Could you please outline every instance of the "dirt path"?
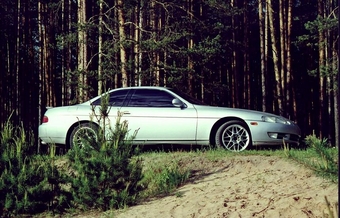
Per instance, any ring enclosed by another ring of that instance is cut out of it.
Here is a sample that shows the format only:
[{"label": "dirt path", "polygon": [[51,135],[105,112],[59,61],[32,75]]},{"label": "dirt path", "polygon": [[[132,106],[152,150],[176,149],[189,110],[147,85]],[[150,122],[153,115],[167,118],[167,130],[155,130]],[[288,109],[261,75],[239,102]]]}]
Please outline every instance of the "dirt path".
[{"label": "dirt path", "polygon": [[119,212],[114,212],[114,217],[121,218],[143,217],[144,218],[163,218],[172,217],[176,218],[189,217],[290,217],[296,217],[300,218],[307,217],[324,217],[322,213],[327,213],[325,195],[332,204],[338,201],[338,186],[314,175],[311,171],[299,165],[277,157],[249,156],[237,157],[217,162],[212,166],[206,166],[206,173],[184,186],[178,189],[174,195],[161,198],[155,199]]}]

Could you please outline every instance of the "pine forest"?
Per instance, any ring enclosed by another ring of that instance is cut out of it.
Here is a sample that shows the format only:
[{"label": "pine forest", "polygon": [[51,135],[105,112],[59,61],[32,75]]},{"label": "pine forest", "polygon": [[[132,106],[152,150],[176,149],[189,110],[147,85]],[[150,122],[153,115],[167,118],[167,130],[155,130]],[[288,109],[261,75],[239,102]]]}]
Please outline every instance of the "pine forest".
[{"label": "pine forest", "polygon": [[300,127],[304,136],[314,134],[321,138],[327,138],[334,146],[338,146],[339,128],[338,67],[339,47],[338,2],[333,0],[189,0],[12,0],[2,0],[0,6],[0,128],[9,119],[16,124],[32,130],[37,141],[38,126],[47,107],[70,105],[83,102],[114,88],[145,85],[175,87],[211,105],[242,108],[269,112],[281,115],[295,121]]}]

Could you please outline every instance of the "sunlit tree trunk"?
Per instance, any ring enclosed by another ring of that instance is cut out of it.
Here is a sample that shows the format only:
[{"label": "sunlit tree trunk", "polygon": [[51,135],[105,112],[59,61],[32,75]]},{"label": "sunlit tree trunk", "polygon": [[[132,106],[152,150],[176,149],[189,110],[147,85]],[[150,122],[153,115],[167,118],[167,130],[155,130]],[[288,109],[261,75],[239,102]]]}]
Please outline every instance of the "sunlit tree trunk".
[{"label": "sunlit tree trunk", "polygon": [[274,17],[272,1],[268,0],[268,11],[270,31],[271,43],[272,41],[271,45],[273,60],[275,76],[276,96],[276,101],[278,106],[277,111],[277,112],[281,114],[282,112],[282,81],[280,73],[279,59],[278,55],[279,55],[277,47],[277,42],[276,29],[274,23]]},{"label": "sunlit tree trunk", "polygon": [[120,54],[121,74],[121,79],[122,87],[127,87],[128,85],[128,76],[126,67],[127,62],[126,57],[126,50],[124,46],[124,43],[126,39],[126,35],[124,27],[125,23],[124,16],[123,4],[123,0],[118,0],[118,6],[117,4],[118,10],[118,18],[119,28],[118,26],[119,32],[120,50]]},{"label": "sunlit tree trunk", "polygon": [[267,105],[266,98],[266,67],[267,69],[266,65],[265,54],[266,56],[265,43],[266,39],[265,38],[265,22],[264,24],[265,19],[263,15],[265,10],[264,11],[264,6],[262,0],[257,1],[259,2],[258,8],[259,10],[259,30],[260,38],[259,36],[260,42],[260,47],[261,67],[261,82],[262,102],[262,110],[265,111],[266,111],[266,103]]},{"label": "sunlit tree trunk", "polygon": [[[339,117],[338,96],[339,84],[337,80],[337,73],[339,76],[338,61],[338,56],[337,52],[340,52],[339,48],[340,48],[338,39],[340,30],[334,30],[330,29],[327,31],[328,43],[326,44],[328,47],[328,52],[329,57],[326,59],[331,70],[327,76],[328,80],[328,98],[329,96],[328,105],[329,110],[328,114],[329,118],[328,119],[328,126],[330,126],[329,134],[328,138],[332,138],[333,133],[334,135],[334,139],[332,139],[332,144],[333,142],[338,149],[340,143],[339,132]],[[327,15],[330,18],[337,19],[337,17],[339,21],[339,17],[336,16],[340,14],[340,12],[337,14],[333,13],[338,10],[337,6],[339,6],[340,2],[333,0],[329,0]],[[338,23],[338,29],[340,26]]]},{"label": "sunlit tree trunk", "polygon": [[278,65],[280,66],[280,72],[281,84],[282,92],[281,90],[282,98],[281,96],[282,105],[284,105],[285,106],[281,108],[282,110],[283,115],[285,115],[288,101],[287,103],[286,99],[288,96],[287,97],[286,85],[287,81],[286,66],[286,16],[285,11],[286,13],[285,6],[285,1],[283,0],[279,0],[279,32],[280,52],[280,57]]},{"label": "sunlit tree trunk", "polygon": [[[266,88],[267,82],[268,71],[269,47],[269,20],[268,9],[268,5],[265,1],[265,3],[263,6],[265,11],[264,14],[264,74],[263,83],[265,86]],[[266,112],[269,108],[268,107],[268,91],[265,87],[265,94],[264,99],[266,106]],[[270,112],[274,111],[275,110],[275,106],[274,102],[271,102],[271,108]]]},{"label": "sunlit tree trunk", "polygon": [[135,27],[134,30],[135,43],[133,48],[134,52],[134,69],[135,73],[134,84],[136,86],[141,86],[141,69],[142,53],[140,50],[141,36],[141,32],[143,17],[142,8],[141,7],[142,2],[140,1],[139,1],[135,9],[135,14],[134,18],[136,23],[138,27]]},{"label": "sunlit tree trunk", "polygon": [[78,71],[79,75],[78,78],[78,102],[81,103],[87,100],[87,77],[86,73],[87,69],[87,42],[86,21],[86,1],[78,1],[78,55]]},{"label": "sunlit tree trunk", "polygon": [[293,2],[292,0],[288,0],[287,19],[287,29],[286,33],[287,33],[286,39],[287,57],[286,63],[287,75],[287,88],[286,86],[287,92],[287,101],[289,104],[291,113],[290,114],[294,120],[297,118],[297,106],[295,89],[293,88],[292,84],[294,77],[292,70],[291,46],[291,42],[292,22],[292,14]]}]

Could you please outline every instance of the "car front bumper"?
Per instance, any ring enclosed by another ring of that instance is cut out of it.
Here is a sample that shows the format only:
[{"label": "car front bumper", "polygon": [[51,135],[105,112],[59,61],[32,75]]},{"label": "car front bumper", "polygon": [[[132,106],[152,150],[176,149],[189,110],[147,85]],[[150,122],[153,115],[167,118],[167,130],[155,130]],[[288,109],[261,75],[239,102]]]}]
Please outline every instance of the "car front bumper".
[{"label": "car front bumper", "polygon": [[299,145],[301,136],[301,131],[299,127],[295,124],[289,124],[291,125],[285,124],[275,123],[263,122],[259,122],[255,125],[254,126],[254,122],[249,122],[248,124],[251,131],[253,144],[254,146],[261,145],[280,145],[285,144],[283,143],[290,144]]}]

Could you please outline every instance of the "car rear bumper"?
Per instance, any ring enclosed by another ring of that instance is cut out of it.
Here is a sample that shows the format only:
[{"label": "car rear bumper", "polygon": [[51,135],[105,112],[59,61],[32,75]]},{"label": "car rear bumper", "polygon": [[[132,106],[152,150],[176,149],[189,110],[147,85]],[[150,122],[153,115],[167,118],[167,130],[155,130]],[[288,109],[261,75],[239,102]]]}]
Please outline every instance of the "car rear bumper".
[{"label": "car rear bumper", "polygon": [[41,141],[42,144],[65,144],[65,137],[59,137],[51,133],[56,131],[51,131],[47,125],[42,124],[42,125],[39,126],[38,131],[38,136]]}]

